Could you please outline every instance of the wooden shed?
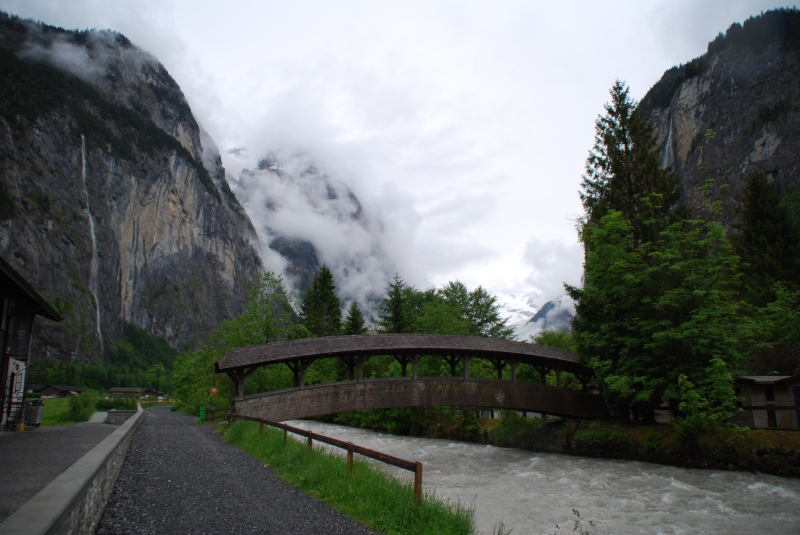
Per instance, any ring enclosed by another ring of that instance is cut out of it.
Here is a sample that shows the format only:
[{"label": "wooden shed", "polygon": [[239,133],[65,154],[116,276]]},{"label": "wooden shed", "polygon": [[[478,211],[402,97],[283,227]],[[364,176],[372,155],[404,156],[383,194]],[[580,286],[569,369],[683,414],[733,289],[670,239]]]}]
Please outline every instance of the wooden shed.
[{"label": "wooden shed", "polygon": [[743,411],[737,414],[732,420],[734,424],[755,428],[799,429],[800,415],[800,376],[784,376],[771,375],[767,376],[743,376],[735,378],[735,386],[736,392],[742,399],[742,405]]},{"label": "wooden shed", "polygon": [[110,397],[122,397],[135,398],[140,399],[145,397],[145,388],[135,387],[114,387],[108,390]]},{"label": "wooden shed", "polygon": [[44,385],[39,391],[43,397],[66,397],[72,395],[81,395],[84,391],[82,388],[74,386],[64,385]]}]

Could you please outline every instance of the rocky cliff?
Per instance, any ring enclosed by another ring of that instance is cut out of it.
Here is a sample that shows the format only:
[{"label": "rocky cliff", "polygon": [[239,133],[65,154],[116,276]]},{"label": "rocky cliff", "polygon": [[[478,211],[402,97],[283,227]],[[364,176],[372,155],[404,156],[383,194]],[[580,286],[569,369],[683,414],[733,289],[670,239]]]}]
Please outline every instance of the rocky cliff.
[{"label": "rocky cliff", "polygon": [[727,200],[726,222],[735,222],[735,200],[750,173],[761,170],[784,190],[800,182],[800,32],[800,12],[792,9],[772,11],[747,20],[743,25],[735,24],[709,44],[707,53],[686,64],[669,69],[642,100],[641,109],[655,120],[657,137],[664,165],[673,167],[683,179],[687,200],[698,193],[699,187],[709,179],[715,180],[712,197]]},{"label": "rocky cliff", "polygon": [[245,306],[248,285],[257,278],[261,262],[253,244],[258,242],[252,225],[227,184],[217,149],[197,123],[178,85],[156,59],[134,46],[124,36],[108,31],[68,31],[0,14],[0,254],[29,279],[67,318],[61,325],[38,320],[35,340],[38,354],[85,360],[107,356],[127,321],[166,339],[176,348],[184,348],[228,318],[238,315]]}]

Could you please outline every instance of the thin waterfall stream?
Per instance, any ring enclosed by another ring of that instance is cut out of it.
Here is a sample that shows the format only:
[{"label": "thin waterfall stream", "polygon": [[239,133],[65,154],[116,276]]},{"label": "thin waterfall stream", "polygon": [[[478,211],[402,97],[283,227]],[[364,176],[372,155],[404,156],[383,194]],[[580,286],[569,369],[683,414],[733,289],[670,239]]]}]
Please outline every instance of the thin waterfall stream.
[{"label": "thin waterfall stream", "polygon": [[96,308],[96,331],[99,337],[100,342],[101,362],[103,361],[104,353],[104,341],[102,332],[101,317],[101,310],[98,297],[98,276],[97,276],[99,261],[96,235],[95,222],[91,212],[90,201],[87,180],[87,163],[85,141],[85,137],[81,134],[82,177],[84,188],[86,206],[86,210],[89,222],[92,247],[92,256],[90,264],[90,274],[88,287],[94,299]]},{"label": "thin waterfall stream", "polygon": [[[590,518],[597,527],[589,532],[600,534],[719,534],[800,533],[800,480],[747,472],[688,469],[641,462],[601,459],[535,452],[438,439],[396,436],[362,429],[311,421],[293,421],[287,423],[397,456],[423,462],[423,488],[441,497],[474,507],[477,533],[490,535],[500,522],[515,535],[537,535],[545,533],[572,533],[574,517],[572,509],[579,509],[586,530]],[[413,477],[408,472],[379,463],[387,472],[403,480]]]}]

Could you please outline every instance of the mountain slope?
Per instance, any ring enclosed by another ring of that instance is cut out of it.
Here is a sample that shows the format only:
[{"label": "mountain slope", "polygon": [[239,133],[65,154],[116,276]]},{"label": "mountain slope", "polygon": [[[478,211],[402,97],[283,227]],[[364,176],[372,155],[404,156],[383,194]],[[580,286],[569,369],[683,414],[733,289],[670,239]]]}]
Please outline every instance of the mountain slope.
[{"label": "mountain slope", "polygon": [[[686,64],[668,70],[642,100],[641,110],[655,119],[658,143],[664,165],[673,167],[683,179],[687,200],[697,196],[700,187],[709,178],[717,181],[711,198],[727,200],[725,217],[727,224],[735,221],[735,198],[741,191],[747,176],[754,171],[764,172],[784,190],[800,182],[800,42],[800,12],[793,9],[772,11],[747,20],[743,25],[735,24],[709,44],[708,52]],[[719,187],[724,184],[730,185],[727,191]]]},{"label": "mountain slope", "polygon": [[67,31],[0,14],[0,207],[0,253],[60,309],[66,319],[62,325],[39,321],[35,339],[39,354],[87,360],[106,356],[127,322],[167,339],[173,347],[184,348],[225,319],[241,313],[247,298],[247,286],[256,279],[260,266],[252,225],[226,184],[218,152],[198,125],[179,87],[160,63],[115,32]]}]

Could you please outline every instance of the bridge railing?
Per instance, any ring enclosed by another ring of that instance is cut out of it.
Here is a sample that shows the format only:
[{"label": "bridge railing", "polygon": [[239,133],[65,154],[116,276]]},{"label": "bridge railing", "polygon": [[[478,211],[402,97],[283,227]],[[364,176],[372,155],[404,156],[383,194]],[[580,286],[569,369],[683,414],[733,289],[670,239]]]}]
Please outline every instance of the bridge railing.
[{"label": "bridge railing", "polygon": [[231,407],[222,407],[224,408],[210,409],[205,409],[205,416],[204,421],[212,421],[227,415],[232,409]]},{"label": "bridge railing", "polygon": [[422,463],[418,461],[411,461],[367,448],[348,442],[285,424],[251,416],[229,413],[228,418],[229,423],[237,419],[259,422],[259,434],[263,436],[264,425],[284,430],[284,440],[287,440],[287,433],[291,433],[306,437],[309,450],[313,447],[314,440],[347,450],[347,465],[350,472],[353,468],[353,454],[355,453],[414,473],[414,501],[420,504],[422,496]]}]

